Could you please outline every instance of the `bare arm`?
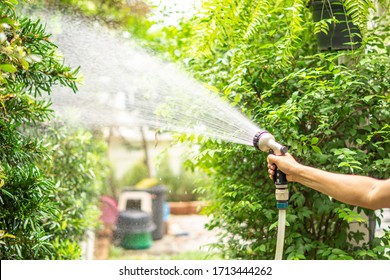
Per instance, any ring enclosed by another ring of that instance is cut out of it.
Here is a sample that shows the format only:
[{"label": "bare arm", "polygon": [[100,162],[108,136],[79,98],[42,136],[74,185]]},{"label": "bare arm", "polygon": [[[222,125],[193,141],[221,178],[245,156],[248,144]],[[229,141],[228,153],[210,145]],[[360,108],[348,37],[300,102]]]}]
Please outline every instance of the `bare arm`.
[{"label": "bare arm", "polygon": [[283,156],[268,155],[268,170],[271,177],[274,173],[274,164],[287,175],[287,181],[297,182],[318,191],[328,195],[342,202],[371,209],[390,208],[390,179],[384,180],[380,180],[365,176],[351,175],[347,175],[328,172],[300,164],[288,153]]}]

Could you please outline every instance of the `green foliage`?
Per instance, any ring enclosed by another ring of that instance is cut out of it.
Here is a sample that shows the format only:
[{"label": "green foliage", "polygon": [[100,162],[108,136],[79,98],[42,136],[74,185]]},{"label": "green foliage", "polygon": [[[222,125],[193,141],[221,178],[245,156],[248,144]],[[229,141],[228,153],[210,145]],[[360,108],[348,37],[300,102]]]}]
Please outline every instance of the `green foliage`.
[{"label": "green foliage", "polygon": [[122,178],[119,183],[120,187],[130,186],[134,186],[142,180],[148,177],[148,168],[143,160],[132,165]]},{"label": "green foliage", "polygon": [[[376,10],[374,3],[374,1],[368,0],[342,0],[340,1],[333,1],[335,2],[339,2],[343,4],[346,13],[351,19],[353,24],[358,27],[363,36],[365,36],[368,30],[368,22],[371,16],[371,13]],[[334,18],[319,21],[316,25],[315,32],[323,32],[327,33],[329,26],[330,22],[335,22],[335,16]],[[389,3],[386,0],[376,1],[375,2],[379,3],[378,7],[382,7],[385,9],[389,9]],[[322,0],[323,3],[328,3],[332,1],[326,0]],[[312,0],[308,1],[311,2],[315,2]]]},{"label": "green foliage", "polygon": [[191,170],[187,169],[182,165],[177,175],[172,170],[170,163],[170,158],[168,154],[169,153],[165,153],[160,160],[157,169],[157,177],[161,183],[167,187],[167,201],[194,201],[199,200],[200,196],[199,192],[195,192],[195,188],[205,185],[207,182],[207,178],[203,172],[195,172]]},{"label": "green foliage", "polygon": [[101,156],[104,148],[93,142],[90,135],[79,132],[68,134],[64,128],[44,128],[52,114],[50,102],[42,97],[51,93],[53,85],[58,84],[69,87],[75,91],[78,78],[78,69],[72,69],[64,65],[62,60],[57,54],[57,47],[49,41],[49,37],[41,23],[18,17],[14,9],[15,1],[0,1],[0,66],[0,206],[0,259],[72,259],[80,257],[80,241],[88,228],[94,226],[98,213],[96,204],[104,169]]},{"label": "green foliage", "polygon": [[[78,69],[73,70],[63,64],[56,53],[56,46],[48,40],[48,36],[39,21],[33,22],[26,18],[18,20],[8,17],[4,24],[0,28],[0,37],[4,39],[1,41],[0,84],[6,88],[2,92],[11,94],[15,91],[25,91],[35,96],[39,95],[43,92],[51,94],[51,85],[58,84],[70,87],[76,92],[77,73]],[[4,17],[9,16],[4,13]],[[37,103],[43,106],[43,103]]]},{"label": "green foliage", "polygon": [[[231,62],[237,67],[238,65],[250,61],[245,61],[248,52],[252,51],[253,42],[257,41],[258,52],[252,52],[253,60],[262,59],[262,52],[272,49],[276,54],[276,58],[275,63],[285,64],[292,55],[296,44],[293,44],[300,40],[301,31],[305,22],[305,15],[304,11],[306,1],[302,0],[296,1],[205,1],[202,8],[204,15],[200,15],[196,20],[196,24],[194,28],[194,32],[197,43],[193,49],[194,54],[210,56],[215,54],[216,50],[220,47],[230,49]],[[228,21],[238,28],[233,33],[231,27],[225,24]],[[272,25],[274,21],[279,21],[279,27],[275,30]],[[211,18],[207,15],[213,10],[214,16]],[[290,36],[282,36],[281,32],[286,32]]]},{"label": "green foliage", "polygon": [[81,255],[81,251],[80,244],[67,238],[65,239],[61,239],[61,237],[57,236],[52,243],[53,248],[55,252],[55,256],[52,256],[53,259],[60,260],[66,260],[79,259]]},{"label": "green foliage", "polygon": [[[42,219],[53,218],[55,206],[50,200],[49,193],[53,191],[54,185],[35,164],[48,158],[43,151],[42,141],[34,138],[19,129],[23,126],[27,127],[30,125],[47,119],[50,113],[47,101],[39,101],[34,96],[41,93],[41,89],[55,83],[70,83],[74,89],[75,72],[64,66],[53,54],[55,50],[55,46],[49,43],[42,29],[25,19],[19,20],[15,13],[12,1],[1,1],[1,18],[3,22],[0,28],[0,65],[3,65],[0,72],[0,172],[1,176],[0,203],[3,209],[0,214],[0,228],[2,232],[0,257],[4,259],[43,258],[52,251],[48,240],[52,236],[42,228]],[[39,59],[34,59],[34,55],[48,55]],[[49,72],[43,71],[50,68]]]},{"label": "green foliage", "polygon": [[[208,180],[203,172],[196,172],[186,169],[184,165],[181,165],[178,174],[175,174],[172,169],[170,157],[168,153],[164,151],[159,158],[156,167],[157,172],[156,176],[158,183],[167,187],[167,201],[197,201],[200,197],[200,193],[194,191],[197,187],[205,185]],[[144,179],[148,178],[148,171],[144,161],[140,161],[130,167],[118,184],[120,188],[134,186]]]},{"label": "green foliage", "polygon": [[367,19],[369,15],[369,9],[374,9],[373,1],[369,0],[345,0],[344,3],[346,11],[351,17],[353,23],[358,26],[362,33],[366,35],[367,29]]},{"label": "green foliage", "polygon": [[45,173],[55,184],[55,189],[51,194],[51,200],[56,204],[56,210],[54,219],[45,221],[44,225],[45,229],[53,235],[53,245],[56,253],[49,258],[53,259],[76,259],[80,258],[80,244],[85,238],[86,230],[96,228],[100,225],[99,222],[100,211],[99,206],[99,198],[109,172],[108,165],[108,159],[105,157],[106,153],[106,144],[99,136],[79,129],[72,131],[63,126],[55,125],[45,130],[38,133],[45,136],[46,147],[51,159],[40,163],[40,167]]},{"label": "green foliage", "polygon": [[120,29],[128,33],[130,37],[141,45],[148,47],[154,50],[159,50],[164,49],[162,42],[164,41],[163,34],[158,30],[154,30],[150,27],[154,27],[155,22],[148,19],[148,15],[152,8],[146,2],[140,1],[112,0],[29,0],[29,6],[36,9],[43,8],[47,8],[55,10],[59,10],[64,13],[68,13],[73,16],[86,17],[91,20],[96,20],[111,28]]},{"label": "green foliage", "polygon": [[[201,80],[222,90],[225,97],[238,107],[263,128],[272,132],[279,141],[287,145],[290,151],[300,162],[330,171],[368,175],[380,178],[389,177],[389,92],[390,53],[384,42],[389,34],[388,13],[382,18],[375,18],[376,30],[367,30],[362,49],[352,52],[316,53],[314,27],[309,10],[299,1],[237,1],[209,0],[204,3],[201,14],[190,23],[193,39],[186,49],[191,58],[182,57],[187,66]],[[214,217],[208,226],[222,230],[221,241],[214,246],[219,248],[225,257],[237,259],[270,259],[274,258],[277,214],[274,195],[274,186],[267,177],[266,155],[247,147],[209,141],[202,144],[201,154],[191,162],[194,167],[201,168],[214,177],[214,181],[207,189],[211,194],[212,203],[207,212]],[[366,223],[358,213],[362,211],[371,216],[370,211],[342,204],[324,195],[297,184],[291,184],[290,205],[288,209],[285,248],[285,259],[389,259],[389,254],[377,248],[388,248],[388,238],[376,238],[370,241],[363,232],[349,230],[349,222],[354,221],[366,228]]]}]

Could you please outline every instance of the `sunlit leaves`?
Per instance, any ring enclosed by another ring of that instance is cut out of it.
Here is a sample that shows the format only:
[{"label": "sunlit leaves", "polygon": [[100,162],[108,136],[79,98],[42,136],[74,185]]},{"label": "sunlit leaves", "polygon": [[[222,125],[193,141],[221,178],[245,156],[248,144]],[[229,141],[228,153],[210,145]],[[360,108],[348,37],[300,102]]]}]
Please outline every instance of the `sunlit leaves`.
[{"label": "sunlit leaves", "polygon": [[[41,127],[46,127],[41,123],[49,121],[52,113],[50,102],[37,96],[50,95],[53,85],[58,84],[77,90],[76,83],[78,79],[78,69],[72,69],[64,65],[62,60],[57,54],[57,47],[49,41],[49,35],[45,33],[45,27],[38,21],[18,18],[15,12],[14,5],[17,1],[0,1],[0,163],[0,241],[0,259],[41,259],[56,258],[57,254],[52,243],[55,236],[61,236],[61,241],[67,235],[62,231],[55,231],[62,228],[70,228],[62,221],[56,219],[61,217],[61,211],[67,211],[81,217],[85,214],[76,213],[75,209],[81,205],[80,198],[70,197],[75,200],[72,204],[73,210],[69,206],[65,209],[57,192],[61,185],[67,187],[65,182],[58,183],[60,179],[59,173],[55,174],[50,173],[48,169],[42,168],[42,161],[46,164],[52,163],[53,151],[48,149],[50,141],[45,136],[45,128],[38,134],[33,134]],[[90,164],[97,166],[95,162],[100,162],[96,156],[91,158],[85,154],[76,154],[84,165],[82,169],[79,165],[73,166],[71,161],[61,165],[61,173],[67,165],[83,170],[82,178],[86,178],[81,187],[92,188],[86,181],[94,182],[96,178],[91,175],[90,169],[85,162],[88,158]],[[78,230],[70,239],[75,240],[82,237],[84,231],[92,225],[88,219],[84,228],[80,218],[72,221]],[[77,146],[87,148],[86,140],[82,139]],[[80,256],[68,253],[68,258],[77,258]],[[96,196],[98,192],[90,191]]]},{"label": "sunlit leaves", "polygon": [[315,34],[320,33],[328,34],[329,30],[329,25],[332,24],[332,19],[323,19],[315,23],[314,26],[314,32]]},{"label": "sunlit leaves", "polygon": [[351,17],[354,24],[357,25],[364,35],[367,30],[367,19],[369,15],[370,11],[370,9],[373,10],[374,8],[373,2],[370,0],[345,0],[344,3],[347,12]]},{"label": "sunlit leaves", "polygon": [[349,222],[367,222],[367,220],[357,213],[352,210],[348,208],[336,208],[335,210],[340,218]]},{"label": "sunlit leaves", "polygon": [[0,70],[11,73],[15,73],[17,70],[15,66],[11,64],[0,64]]},{"label": "sunlit leaves", "polygon": [[[378,24],[377,29],[366,33],[366,48],[351,52],[318,53],[314,40],[316,32],[326,32],[330,21],[312,24],[307,9],[300,6],[300,1],[236,1],[224,5],[222,0],[214,1],[208,0],[200,17],[193,22],[199,40],[193,40],[193,47],[200,52],[187,64],[201,79],[224,89],[225,96],[263,128],[271,131],[278,140],[288,146],[290,152],[302,163],[330,171],[374,176],[380,178],[389,177],[389,88],[388,74],[390,67],[389,51],[384,42],[388,36],[388,24]],[[228,144],[202,143],[201,154],[194,162],[196,166],[204,168],[214,175],[215,184],[211,186],[212,200],[213,225],[227,231],[225,236],[229,241],[218,245],[227,256],[233,258],[273,258],[275,242],[274,236],[277,218],[273,184],[267,179],[265,156],[245,147],[238,147]],[[287,218],[290,222],[286,236],[285,245],[286,259],[362,259],[367,258],[388,259],[389,255],[377,251],[375,243],[365,244],[358,248],[352,244],[362,242],[362,234],[357,231],[349,231],[349,222],[357,222],[366,227],[352,206],[346,206],[326,196],[296,184],[291,184],[291,195]],[[257,200],[262,209],[256,209],[257,219],[245,214],[245,208],[252,212],[252,199]],[[293,16],[305,21],[292,21]],[[243,13],[232,17],[238,9]],[[219,150],[210,156],[211,149]]]}]

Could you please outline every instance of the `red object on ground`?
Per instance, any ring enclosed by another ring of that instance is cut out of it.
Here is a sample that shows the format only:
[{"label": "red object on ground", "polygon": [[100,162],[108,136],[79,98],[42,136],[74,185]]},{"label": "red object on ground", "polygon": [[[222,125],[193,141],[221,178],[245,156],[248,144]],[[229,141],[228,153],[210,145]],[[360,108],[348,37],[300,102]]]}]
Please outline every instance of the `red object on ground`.
[{"label": "red object on ground", "polygon": [[107,195],[103,195],[101,198],[101,202],[102,202],[101,208],[102,214],[100,218],[103,223],[107,225],[115,225],[117,222],[118,217],[119,213],[118,208],[118,204],[116,200],[114,198]]}]

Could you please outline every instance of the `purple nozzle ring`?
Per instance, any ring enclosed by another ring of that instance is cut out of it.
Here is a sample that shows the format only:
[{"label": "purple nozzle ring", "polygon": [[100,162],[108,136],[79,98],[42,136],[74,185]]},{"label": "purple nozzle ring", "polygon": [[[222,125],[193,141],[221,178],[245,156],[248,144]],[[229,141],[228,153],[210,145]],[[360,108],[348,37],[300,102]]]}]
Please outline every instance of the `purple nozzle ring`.
[{"label": "purple nozzle ring", "polygon": [[253,144],[256,149],[260,150],[259,146],[258,145],[259,140],[263,134],[268,133],[270,132],[267,131],[260,131],[256,133],[253,139]]}]

